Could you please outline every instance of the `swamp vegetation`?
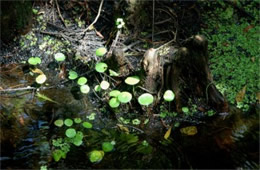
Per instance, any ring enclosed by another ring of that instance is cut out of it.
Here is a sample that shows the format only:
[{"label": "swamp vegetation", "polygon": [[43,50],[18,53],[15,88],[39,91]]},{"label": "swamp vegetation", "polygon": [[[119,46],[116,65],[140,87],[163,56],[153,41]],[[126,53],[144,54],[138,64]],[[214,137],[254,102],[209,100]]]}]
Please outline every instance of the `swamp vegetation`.
[{"label": "swamp vegetation", "polygon": [[36,0],[34,1],[1,1],[0,104],[1,129],[0,134],[1,153],[0,158],[1,169],[130,169],[259,169],[259,123],[260,95],[259,72],[259,8],[260,4],[258,0],[247,1],[237,0],[224,1],[220,0],[212,1],[199,0],[189,1],[167,1],[153,0],[149,1],[113,0]]}]

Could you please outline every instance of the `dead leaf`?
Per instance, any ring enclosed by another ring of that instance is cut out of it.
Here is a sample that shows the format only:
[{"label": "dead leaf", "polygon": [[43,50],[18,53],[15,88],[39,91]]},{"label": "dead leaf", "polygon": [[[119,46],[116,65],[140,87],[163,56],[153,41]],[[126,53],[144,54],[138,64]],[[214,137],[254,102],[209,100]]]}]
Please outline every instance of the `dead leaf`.
[{"label": "dead leaf", "polygon": [[189,136],[193,136],[193,135],[197,134],[198,130],[197,132],[197,127],[195,126],[187,126],[189,127],[182,128],[181,127],[180,132]]},{"label": "dead leaf", "polygon": [[129,129],[121,124],[117,124],[117,125],[121,131],[123,131],[127,133],[128,135],[129,133]]},{"label": "dead leaf", "polygon": [[241,90],[237,93],[236,98],[235,97],[236,102],[242,102],[246,92],[246,85],[241,89],[243,90]]},{"label": "dead leaf", "polygon": [[20,116],[19,119],[19,123],[24,126],[25,124],[24,120],[22,116]]},{"label": "dead leaf", "polygon": [[164,140],[165,138],[167,140],[169,137],[170,136],[172,127],[170,127],[167,131],[164,136]]},{"label": "dead leaf", "polygon": [[40,75],[44,74],[40,69],[36,68],[35,69],[31,69],[32,72],[35,73],[42,74]]},{"label": "dead leaf", "polygon": [[260,105],[260,92],[257,92],[256,97],[257,95],[258,102]]},{"label": "dead leaf", "polygon": [[253,62],[255,62],[255,57],[252,57],[251,60]]},{"label": "dead leaf", "polygon": [[250,25],[248,26],[242,30],[244,31],[242,32],[246,32],[245,33],[249,31],[250,29],[254,28],[254,25]]},{"label": "dead leaf", "polygon": [[98,31],[96,31],[97,36],[98,36],[102,39],[104,39],[104,36]]}]

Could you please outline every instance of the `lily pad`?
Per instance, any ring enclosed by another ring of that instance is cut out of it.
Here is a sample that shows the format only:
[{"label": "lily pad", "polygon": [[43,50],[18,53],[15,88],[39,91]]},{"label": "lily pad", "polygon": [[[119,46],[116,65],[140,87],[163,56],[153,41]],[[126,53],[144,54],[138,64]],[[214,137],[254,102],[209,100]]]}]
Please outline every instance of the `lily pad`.
[{"label": "lily pad", "polygon": [[146,93],[142,94],[142,95],[138,97],[138,100],[139,104],[147,106],[151,104],[152,103],[153,103],[154,98],[151,94],[147,93]]},{"label": "lily pad", "polygon": [[83,143],[82,138],[83,140],[83,133],[80,131],[79,130],[73,139],[73,144],[77,146],[79,146]]},{"label": "lily pad", "polygon": [[119,76],[119,73],[116,72],[110,69],[109,70],[109,75],[112,76],[116,77]]},{"label": "lily pad", "polygon": [[117,97],[120,93],[120,91],[118,90],[112,90],[109,94],[110,97]]},{"label": "lily pad", "polygon": [[76,135],[76,130],[74,128],[71,128],[67,129],[65,133],[67,137],[72,138]]},{"label": "lily pad", "polygon": [[83,93],[87,94],[90,90],[89,86],[87,85],[83,85],[80,87],[80,91]]},{"label": "lily pad", "polygon": [[28,63],[32,65],[36,65],[41,63],[41,59],[38,57],[31,57],[28,59]]},{"label": "lily pad", "polygon": [[172,90],[166,90],[163,96],[164,100],[169,102],[174,100],[175,95],[174,94]]},{"label": "lily pad", "polygon": [[73,121],[70,119],[65,119],[64,124],[69,127],[73,125]]},{"label": "lily pad", "polygon": [[187,114],[189,111],[188,107],[182,107],[182,111]]},{"label": "lily pad", "polygon": [[74,118],[74,122],[78,124],[82,122],[81,118]]},{"label": "lily pad", "polygon": [[90,120],[94,120],[96,115],[96,113],[92,113],[89,115],[85,117],[88,118]]},{"label": "lily pad", "polygon": [[77,78],[78,76],[77,72],[76,72],[72,70],[70,70],[69,73],[69,79],[73,80]]},{"label": "lily pad", "polygon": [[130,76],[132,77],[128,77],[125,79],[125,83],[129,85],[135,85],[140,82],[140,78],[137,76]]},{"label": "lily pad", "polygon": [[103,159],[104,153],[104,151],[93,150],[95,151],[91,151],[89,154],[89,158],[90,162],[94,163],[99,162]]},{"label": "lily pad", "polygon": [[112,98],[109,100],[109,104],[111,108],[117,108],[120,104],[120,103],[117,98]]},{"label": "lily pad", "polygon": [[87,83],[87,78],[83,77],[80,77],[77,82],[78,85],[83,85]]},{"label": "lily pad", "polygon": [[114,146],[115,145],[113,145],[109,142],[103,142],[102,144],[102,148],[104,152],[111,152],[113,150]]},{"label": "lily pad", "polygon": [[107,53],[107,49],[105,47],[101,47],[97,49],[96,52],[96,56],[102,57],[103,56]]},{"label": "lily pad", "polygon": [[55,121],[54,124],[59,127],[62,127],[64,123],[62,119],[59,119]]},{"label": "lily pad", "polygon": [[40,75],[35,78],[37,79],[35,79],[38,84],[43,84],[47,79],[47,77],[43,74]]},{"label": "lily pad", "polygon": [[108,67],[106,63],[100,62],[96,64],[95,69],[96,71],[102,73],[106,71]]},{"label": "lily pad", "polygon": [[100,85],[96,85],[94,88],[95,91],[97,92],[101,91],[101,89]]},{"label": "lily pad", "polygon": [[103,80],[100,84],[100,86],[103,90],[107,90],[108,89],[110,85],[109,82]]},{"label": "lily pad", "polygon": [[55,60],[58,61],[64,61],[66,58],[64,54],[62,53],[56,53],[54,56]]},{"label": "lily pad", "polygon": [[132,123],[135,125],[138,125],[142,122],[138,119],[134,119],[133,121],[132,119]]},{"label": "lily pad", "polygon": [[84,127],[89,129],[92,128],[92,124],[88,122],[83,122],[82,126],[83,124],[83,128]]},{"label": "lily pad", "polygon": [[122,103],[126,103],[130,102],[132,98],[132,94],[131,93],[124,91],[126,92],[121,92],[117,97],[120,102]]}]

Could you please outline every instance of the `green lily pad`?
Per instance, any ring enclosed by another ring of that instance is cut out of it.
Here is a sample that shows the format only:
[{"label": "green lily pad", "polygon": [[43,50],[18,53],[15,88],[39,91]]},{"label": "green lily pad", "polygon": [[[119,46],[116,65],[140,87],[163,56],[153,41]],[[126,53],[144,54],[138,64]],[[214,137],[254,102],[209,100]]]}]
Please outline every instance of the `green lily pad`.
[{"label": "green lily pad", "polygon": [[111,152],[113,150],[114,146],[115,145],[113,145],[109,142],[103,142],[102,145],[102,150],[105,152]]},{"label": "green lily pad", "polygon": [[56,53],[54,56],[55,60],[58,61],[64,61],[66,58],[64,54],[62,53]]},{"label": "green lily pad", "polygon": [[92,113],[89,115],[85,117],[90,120],[94,120],[95,118],[96,113]]},{"label": "green lily pad", "polygon": [[120,102],[122,103],[126,103],[130,102],[132,98],[132,94],[131,93],[124,91],[126,92],[121,92],[117,97]]},{"label": "green lily pad", "polygon": [[83,85],[87,83],[87,78],[83,77],[80,77],[77,82],[78,85]]},{"label": "green lily pad", "polygon": [[74,118],[74,122],[78,124],[82,122],[81,118]]},{"label": "green lily pad", "polygon": [[120,103],[117,98],[112,98],[109,100],[109,104],[111,108],[117,108],[120,104]]},{"label": "green lily pad", "polygon": [[109,82],[103,80],[100,84],[101,89],[106,90],[108,89],[110,85]]},{"label": "green lily pad", "polygon": [[151,104],[151,102],[152,104],[154,99],[152,95],[148,93],[146,93],[142,94],[142,95],[138,97],[138,100],[139,104],[147,106]]},{"label": "green lily pad", "polygon": [[135,125],[138,125],[142,122],[138,119],[134,119],[133,121],[132,119],[132,123]]},{"label": "green lily pad", "polygon": [[108,67],[106,63],[100,62],[96,64],[95,69],[96,71],[102,73],[106,71]]},{"label": "green lily pad", "polygon": [[101,47],[97,49],[96,52],[96,56],[102,57],[103,56],[107,53],[107,49],[105,47]]},{"label": "green lily pad", "polygon": [[70,119],[65,119],[64,124],[69,127],[73,125],[73,121]]},{"label": "green lily pad", "polygon": [[88,122],[83,122],[82,126],[83,124],[83,128],[84,127],[89,129],[92,128],[92,124]]},{"label": "green lily pad", "polygon": [[109,70],[109,75],[111,76],[118,77],[119,75],[120,74],[110,69]]},{"label": "green lily pad", "polygon": [[87,94],[90,90],[89,86],[87,85],[83,85],[80,87],[80,91],[83,93]]},{"label": "green lily pad", "polygon": [[62,119],[59,119],[55,121],[54,124],[59,127],[62,127],[64,123]]},{"label": "green lily pad", "polygon": [[89,158],[90,162],[94,163],[99,162],[103,159],[104,153],[104,151],[93,150],[95,151],[91,151],[89,154]]},{"label": "green lily pad", "polygon": [[125,79],[125,83],[129,85],[135,85],[140,82],[140,78],[137,76],[130,76],[132,77],[128,77]]},{"label": "green lily pad", "polygon": [[182,111],[185,113],[188,113],[189,111],[188,107],[182,107]]},{"label": "green lily pad", "polygon": [[94,88],[95,91],[97,92],[101,91],[101,89],[100,85],[96,85]]},{"label": "green lily pad", "polygon": [[111,92],[110,90],[109,96],[112,97],[117,97],[121,92],[118,90],[112,90]]},{"label": "green lily pad", "polygon": [[67,137],[72,138],[76,135],[76,130],[74,128],[71,128],[67,129],[65,133]]},{"label": "green lily pad", "polygon": [[43,74],[40,75],[35,78],[37,79],[35,79],[38,84],[43,84],[47,79],[47,77]]},{"label": "green lily pad", "polygon": [[31,57],[28,59],[28,63],[32,65],[36,65],[41,63],[41,59],[38,57]]},{"label": "green lily pad", "polygon": [[175,95],[174,94],[172,90],[169,90],[165,91],[165,92],[163,96],[164,100],[169,102],[174,100]]},{"label": "green lily pad", "polygon": [[69,79],[73,80],[77,78],[78,76],[77,72],[76,72],[72,70],[70,70],[69,73]]},{"label": "green lily pad", "polygon": [[54,160],[57,162],[62,158],[63,152],[62,150],[58,149],[57,149],[53,151],[52,155]]},{"label": "green lily pad", "polygon": [[73,139],[73,144],[77,146],[79,146],[83,143],[82,138],[83,140],[83,133],[80,131],[79,130]]}]

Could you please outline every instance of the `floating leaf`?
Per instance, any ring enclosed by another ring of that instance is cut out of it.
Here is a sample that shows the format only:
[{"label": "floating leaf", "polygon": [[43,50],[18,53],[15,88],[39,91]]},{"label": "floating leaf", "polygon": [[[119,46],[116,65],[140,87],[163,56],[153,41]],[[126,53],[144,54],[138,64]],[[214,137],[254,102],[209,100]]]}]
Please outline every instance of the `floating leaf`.
[{"label": "floating leaf", "polygon": [[133,121],[132,119],[132,123],[135,125],[138,125],[142,122],[138,119],[134,119]]},{"label": "floating leaf", "polygon": [[59,119],[55,121],[54,124],[59,127],[62,127],[64,123],[62,119]]},{"label": "floating leaf", "polygon": [[76,135],[76,130],[74,128],[71,128],[67,129],[65,133],[67,137],[72,138]]},{"label": "floating leaf", "polygon": [[80,91],[83,93],[87,94],[90,90],[89,86],[87,85],[83,85],[80,87]]},{"label": "floating leaf", "polygon": [[129,85],[135,85],[140,82],[140,78],[137,76],[130,76],[132,77],[128,77],[125,79],[125,83]]},{"label": "floating leaf", "polygon": [[111,108],[117,108],[120,104],[120,103],[117,98],[112,98],[109,100],[109,104]]},{"label": "floating leaf", "polygon": [[198,130],[197,132],[197,127],[195,126],[187,126],[189,127],[181,128],[180,131],[181,133],[191,136],[197,134]]},{"label": "floating leaf", "polygon": [[92,124],[88,122],[83,122],[82,126],[83,124],[83,128],[84,127],[89,129],[92,128]]},{"label": "floating leaf", "polygon": [[167,140],[169,137],[170,136],[172,127],[170,127],[167,131],[164,136],[164,140],[165,138]]},{"label": "floating leaf", "polygon": [[31,57],[28,59],[28,63],[32,65],[36,65],[41,63],[41,59],[38,57]]},{"label": "floating leaf", "polygon": [[122,103],[126,103],[130,102],[132,98],[132,94],[128,92],[124,91],[126,92],[121,92],[118,96],[118,100]]},{"label": "floating leaf", "polygon": [[56,53],[54,56],[55,60],[58,61],[64,61],[66,57],[65,56],[63,53]]},{"label": "floating leaf", "polygon": [[174,94],[172,90],[169,90],[165,91],[165,92],[163,96],[164,100],[169,102],[174,100],[175,95]]},{"label": "floating leaf", "polygon": [[100,87],[104,90],[107,90],[108,89],[110,85],[109,82],[108,82],[104,80],[100,83]]},{"label": "floating leaf", "polygon": [[43,84],[47,79],[47,77],[43,74],[40,75],[35,78],[37,79],[35,79],[38,84]]},{"label": "floating leaf", "polygon": [[104,153],[104,151],[93,150],[95,151],[91,151],[89,154],[89,158],[90,162],[94,163],[99,162],[103,159]]},{"label": "floating leaf", "polygon": [[78,85],[83,85],[87,83],[87,78],[83,77],[80,77],[77,82]]},{"label": "floating leaf", "polygon": [[83,143],[82,138],[83,140],[83,133],[80,131],[79,130],[73,139],[73,144],[77,146],[79,146]]},{"label": "floating leaf", "polygon": [[104,152],[111,152],[113,150],[114,146],[109,142],[103,142],[102,144],[102,148]]},{"label": "floating leaf", "polygon": [[237,94],[235,99],[237,103],[238,102],[242,102],[244,98],[246,91],[246,89],[247,85],[245,85]]},{"label": "floating leaf", "polygon": [[73,125],[73,121],[70,119],[65,119],[64,124],[69,127]]},{"label": "floating leaf", "polygon": [[154,98],[153,97],[152,95],[148,93],[146,93],[142,94],[142,95],[138,97],[138,100],[139,104],[147,106],[152,103],[153,103]]},{"label": "floating leaf", "polygon": [[116,77],[120,75],[116,72],[110,69],[109,70],[109,75],[112,76]]},{"label": "floating leaf", "polygon": [[74,118],[74,122],[78,124],[82,122],[81,118]]},{"label": "floating leaf", "polygon": [[78,76],[77,72],[76,72],[72,70],[70,70],[69,73],[69,79],[73,80],[77,78]]},{"label": "floating leaf", "polygon": [[106,63],[100,62],[96,64],[95,69],[96,71],[102,73],[106,71],[108,67]]},{"label": "floating leaf", "polygon": [[121,92],[118,90],[112,90],[111,92],[110,90],[109,96],[112,97],[117,97]]},{"label": "floating leaf", "polygon": [[96,85],[94,89],[97,93],[98,92],[102,90],[101,89],[100,85]]},{"label": "floating leaf", "polygon": [[107,49],[105,47],[101,47],[97,49],[96,52],[96,56],[102,57],[103,56],[107,53]]}]

